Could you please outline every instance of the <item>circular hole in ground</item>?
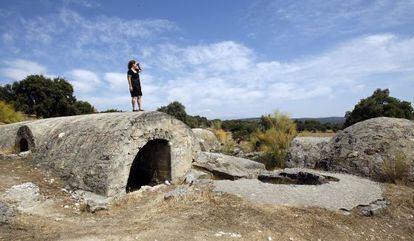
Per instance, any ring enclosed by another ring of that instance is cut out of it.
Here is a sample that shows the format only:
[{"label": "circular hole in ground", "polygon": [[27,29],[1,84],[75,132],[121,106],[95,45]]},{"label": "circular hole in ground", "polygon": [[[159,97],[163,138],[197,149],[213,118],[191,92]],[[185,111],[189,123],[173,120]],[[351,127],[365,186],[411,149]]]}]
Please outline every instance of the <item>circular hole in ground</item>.
[{"label": "circular hole in ground", "polygon": [[283,184],[306,185],[319,185],[327,183],[334,181],[335,182],[340,181],[337,178],[329,176],[306,172],[299,172],[293,173],[282,172],[272,175],[260,175],[258,176],[258,180],[265,183],[276,184]]}]

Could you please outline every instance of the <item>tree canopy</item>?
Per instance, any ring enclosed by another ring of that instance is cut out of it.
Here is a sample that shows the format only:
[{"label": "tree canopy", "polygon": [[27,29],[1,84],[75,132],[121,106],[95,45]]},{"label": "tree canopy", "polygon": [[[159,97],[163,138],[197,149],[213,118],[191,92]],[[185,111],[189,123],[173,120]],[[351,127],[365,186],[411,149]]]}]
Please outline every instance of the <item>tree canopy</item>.
[{"label": "tree canopy", "polygon": [[177,101],[173,101],[175,102],[172,102],[166,106],[162,106],[156,110],[169,114],[173,116],[178,119],[182,121],[192,128],[201,127],[207,127],[210,125],[210,121],[205,117],[199,116],[198,115],[194,116],[188,115],[185,110],[185,106],[181,103]]},{"label": "tree canopy", "polygon": [[173,101],[175,102],[172,102],[166,106],[162,106],[156,110],[162,112],[163,112],[173,116],[178,119],[184,122],[186,122],[186,118],[187,114],[185,110],[185,106],[181,103],[177,101]]},{"label": "tree canopy", "polygon": [[0,86],[0,99],[12,104],[16,110],[21,111],[27,114],[45,118],[51,117],[75,115],[80,114],[94,113],[95,111],[92,105],[84,101],[77,101],[73,94],[73,86],[63,78],[57,78],[51,79],[41,75],[29,75],[24,79],[4,86]]},{"label": "tree canopy", "polygon": [[345,116],[346,120],[343,127],[347,127],[364,120],[377,117],[390,117],[412,119],[414,118],[414,112],[410,102],[400,100],[389,95],[390,93],[388,89],[380,90],[382,89],[376,89],[372,95],[364,99],[361,99],[351,112],[348,111]]}]

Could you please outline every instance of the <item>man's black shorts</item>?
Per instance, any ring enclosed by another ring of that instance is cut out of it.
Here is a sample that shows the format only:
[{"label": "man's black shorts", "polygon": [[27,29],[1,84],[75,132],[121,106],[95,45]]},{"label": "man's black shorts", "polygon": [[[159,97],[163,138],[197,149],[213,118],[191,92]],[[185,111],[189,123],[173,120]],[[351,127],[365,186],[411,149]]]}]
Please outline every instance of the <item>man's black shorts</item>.
[{"label": "man's black shorts", "polygon": [[135,86],[134,85],[132,91],[130,91],[131,97],[135,97],[142,96],[141,86],[139,85]]}]

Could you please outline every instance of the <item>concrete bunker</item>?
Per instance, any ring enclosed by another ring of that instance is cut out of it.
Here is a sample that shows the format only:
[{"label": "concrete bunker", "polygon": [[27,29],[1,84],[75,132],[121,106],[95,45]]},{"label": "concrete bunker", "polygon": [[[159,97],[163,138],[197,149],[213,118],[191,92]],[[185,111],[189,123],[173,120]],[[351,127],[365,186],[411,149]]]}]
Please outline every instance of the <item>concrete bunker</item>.
[{"label": "concrete bunker", "polygon": [[33,151],[35,147],[35,145],[33,135],[29,127],[25,125],[18,128],[15,140],[15,149],[18,153],[20,152]]},{"label": "concrete bunker", "polygon": [[171,150],[170,145],[168,141],[163,139],[155,139],[149,141],[140,149],[133,162],[131,167],[130,172],[128,179],[126,188],[126,192],[131,192],[140,189],[142,186],[147,185],[153,186],[163,182],[171,180]]},{"label": "concrete bunker", "polygon": [[[17,151],[31,150],[32,154],[31,160],[33,164],[60,177],[64,184],[74,190],[79,189],[109,197],[121,195],[142,185],[150,185],[167,180],[173,182],[180,182],[191,166],[200,149],[193,133],[189,127],[182,122],[163,112],[149,111],[147,112],[107,113],[42,119],[23,123],[0,126],[0,148],[13,148]],[[136,174],[136,169],[145,175]],[[146,162],[140,161],[145,159],[153,161]]]}]

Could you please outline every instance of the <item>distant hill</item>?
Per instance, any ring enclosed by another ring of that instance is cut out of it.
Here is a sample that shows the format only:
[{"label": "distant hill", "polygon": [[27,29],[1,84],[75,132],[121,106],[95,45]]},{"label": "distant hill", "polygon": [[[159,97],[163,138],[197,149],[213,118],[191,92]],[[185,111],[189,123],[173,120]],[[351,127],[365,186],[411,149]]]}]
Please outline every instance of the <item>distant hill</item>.
[{"label": "distant hill", "polygon": [[317,121],[323,124],[326,123],[339,124],[343,124],[345,121],[345,117],[323,117],[319,118],[292,118],[295,120],[301,121],[312,120]]},{"label": "distant hill", "polygon": [[[310,120],[317,121],[323,124],[325,123],[340,124],[342,125],[345,121],[345,117],[322,117],[318,118],[293,118],[293,120],[303,121]],[[239,119],[242,121],[258,121],[261,119],[259,118],[247,118],[243,119]]]}]

